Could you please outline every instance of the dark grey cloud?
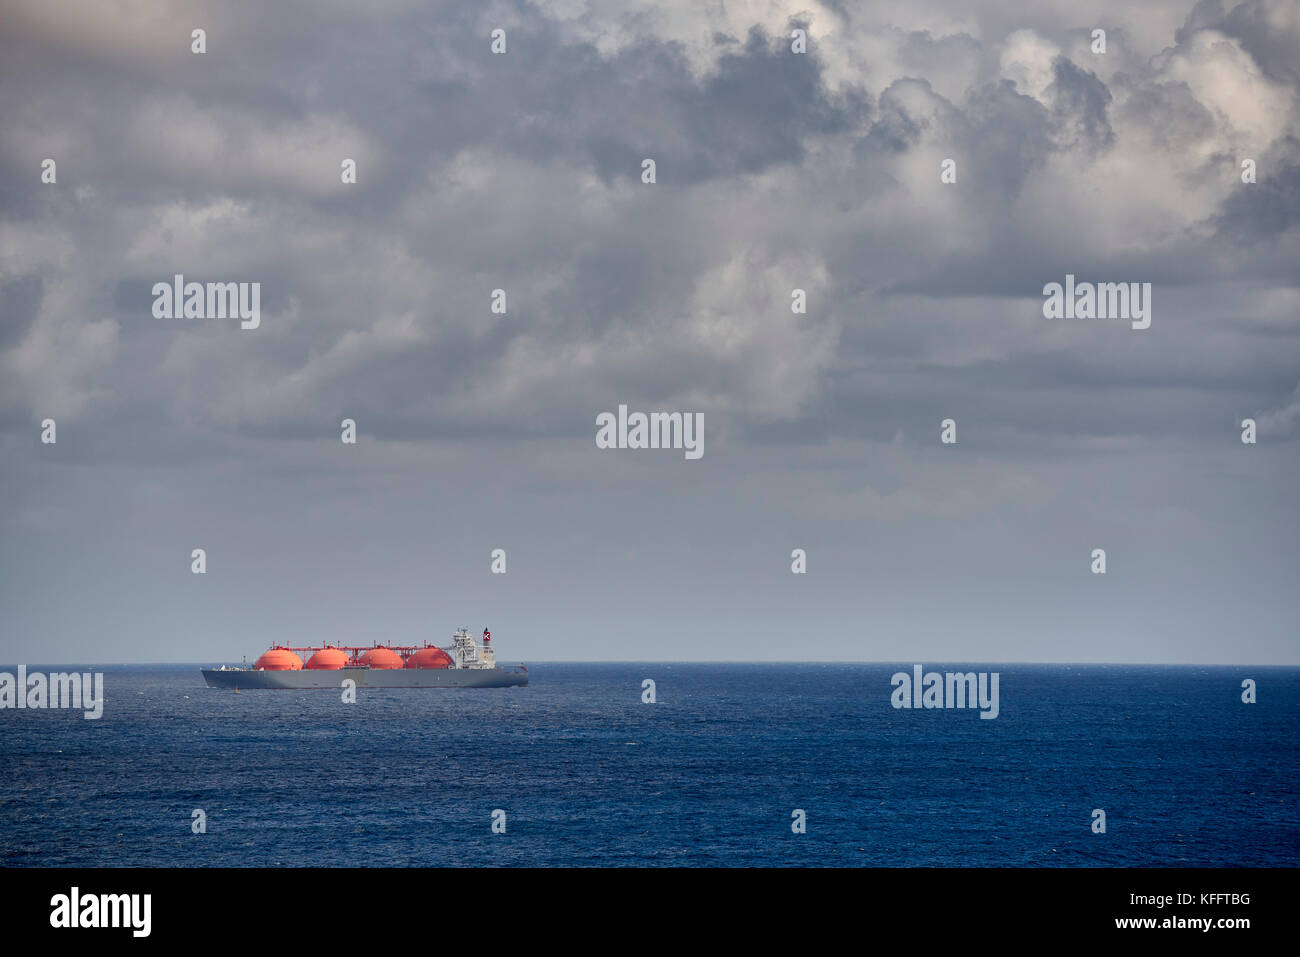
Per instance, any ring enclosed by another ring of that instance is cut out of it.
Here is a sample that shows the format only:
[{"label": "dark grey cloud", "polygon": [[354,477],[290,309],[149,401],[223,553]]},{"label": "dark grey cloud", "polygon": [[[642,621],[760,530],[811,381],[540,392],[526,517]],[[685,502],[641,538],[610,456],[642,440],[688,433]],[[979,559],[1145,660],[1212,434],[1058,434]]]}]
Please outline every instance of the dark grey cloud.
[{"label": "dark grey cloud", "polygon": [[4,350],[18,343],[26,334],[37,316],[43,296],[43,281],[39,275],[25,275],[0,282],[0,314],[6,318],[0,325],[0,350]]},{"label": "dark grey cloud", "polygon": [[[1294,234],[1300,226],[1300,164],[1293,163],[1278,169],[1258,172],[1257,188],[1238,192],[1227,200],[1215,221],[1218,236],[1236,243],[1254,245],[1276,242],[1289,233]],[[1293,142],[1289,145],[1294,148],[1300,145]]]},{"label": "dark grey cloud", "polygon": [[1297,68],[1297,45],[1300,41],[1300,25],[1293,16],[1286,17],[1286,4],[1264,2],[1260,0],[1226,4],[1221,0],[1199,0],[1184,24],[1174,35],[1178,43],[1186,43],[1197,30],[1215,30],[1237,40],[1259,68],[1273,80],[1300,88],[1300,72]]},{"label": "dark grey cloud", "polygon": [[1111,93],[1095,74],[1076,66],[1064,58],[1058,58],[1053,65],[1054,77],[1052,92],[1055,101],[1053,106],[1054,124],[1058,132],[1058,148],[1086,151],[1102,151],[1111,146],[1115,137],[1107,118],[1107,110],[1112,101]]}]

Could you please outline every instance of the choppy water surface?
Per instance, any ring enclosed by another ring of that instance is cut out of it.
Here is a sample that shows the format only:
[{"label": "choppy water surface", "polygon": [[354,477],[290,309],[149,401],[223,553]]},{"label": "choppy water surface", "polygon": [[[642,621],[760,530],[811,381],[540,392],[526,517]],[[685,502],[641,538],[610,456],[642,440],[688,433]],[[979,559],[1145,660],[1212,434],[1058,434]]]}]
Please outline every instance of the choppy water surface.
[{"label": "choppy water surface", "polygon": [[[1300,668],[972,665],[959,670],[1000,671],[1000,716],[986,721],[970,710],[894,710],[889,676],[907,665],[537,664],[526,690],[361,690],[359,703],[345,706],[336,692],[226,692],[205,688],[196,666],[105,667],[106,701],[102,720],[85,721],[79,712],[0,710],[0,863],[7,865],[808,865],[1295,866],[1300,860],[1300,820],[1296,801]],[[1243,677],[1259,682],[1258,704],[1240,702]],[[1091,833],[1092,809],[1106,810],[1107,834]],[[657,704],[642,704],[641,681],[657,681]],[[791,833],[791,811],[806,811],[807,834]],[[190,833],[195,808],[207,812],[207,833]],[[506,811],[507,834],[491,833],[493,810]]]}]

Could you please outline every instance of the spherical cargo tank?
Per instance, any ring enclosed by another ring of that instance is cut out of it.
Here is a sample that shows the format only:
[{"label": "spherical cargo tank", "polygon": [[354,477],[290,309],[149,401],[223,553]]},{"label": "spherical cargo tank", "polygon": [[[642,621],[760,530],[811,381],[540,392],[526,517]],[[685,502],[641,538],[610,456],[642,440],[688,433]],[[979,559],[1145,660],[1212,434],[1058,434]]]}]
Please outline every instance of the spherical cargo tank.
[{"label": "spherical cargo tank", "polygon": [[326,647],[318,650],[311,656],[306,664],[306,668],[310,670],[336,670],[341,669],[347,665],[349,660],[347,653],[337,648]]},{"label": "spherical cargo tank", "polygon": [[255,669],[271,671],[297,671],[303,669],[303,662],[297,654],[284,648],[273,647],[258,658],[255,664]]},{"label": "spherical cargo tank", "polygon": [[403,665],[402,657],[387,647],[378,647],[369,650],[362,654],[359,659],[360,664],[368,666],[373,669],[401,669]]},{"label": "spherical cargo tank", "polygon": [[440,648],[434,647],[426,647],[415,652],[406,660],[405,667],[409,669],[443,669],[452,667],[452,658]]}]

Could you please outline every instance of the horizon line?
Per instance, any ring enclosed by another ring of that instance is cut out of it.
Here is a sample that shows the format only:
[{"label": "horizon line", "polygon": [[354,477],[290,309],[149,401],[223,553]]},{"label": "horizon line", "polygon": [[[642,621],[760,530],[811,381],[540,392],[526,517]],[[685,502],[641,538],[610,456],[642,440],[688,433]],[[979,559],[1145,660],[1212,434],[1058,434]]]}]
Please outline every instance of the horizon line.
[{"label": "horizon line", "polygon": [[[718,664],[803,666],[814,665],[874,665],[925,664],[915,659],[838,659],[794,661],[787,659],[532,659],[532,663],[543,665],[566,664],[614,664],[693,665]],[[937,659],[936,667],[946,664],[995,665],[1121,666],[1132,667],[1269,667],[1300,668],[1300,661],[1287,663],[1203,661],[1199,662],[1142,661],[970,660]],[[68,667],[75,665],[90,667],[164,666],[205,668],[219,666],[228,662],[209,663],[193,661],[135,661],[81,662],[35,662],[39,666]],[[20,666],[31,669],[32,664],[16,662],[0,664],[0,669]],[[509,660],[503,664],[528,664],[528,660]]]}]

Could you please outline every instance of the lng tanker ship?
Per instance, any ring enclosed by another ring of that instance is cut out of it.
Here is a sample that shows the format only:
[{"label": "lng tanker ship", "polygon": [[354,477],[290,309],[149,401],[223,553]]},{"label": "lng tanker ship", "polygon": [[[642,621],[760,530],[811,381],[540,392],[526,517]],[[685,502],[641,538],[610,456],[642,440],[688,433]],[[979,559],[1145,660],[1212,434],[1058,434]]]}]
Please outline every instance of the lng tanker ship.
[{"label": "lng tanker ship", "polygon": [[[338,689],[350,678],[359,687],[404,688],[483,687],[527,686],[528,674],[526,667],[506,668],[496,665],[489,630],[484,629],[481,647],[463,627],[453,635],[453,646],[447,649],[427,644],[420,646],[339,646],[305,647],[273,646],[250,667],[223,667],[201,671],[209,687],[232,689]],[[309,654],[305,664],[299,653]]]}]

